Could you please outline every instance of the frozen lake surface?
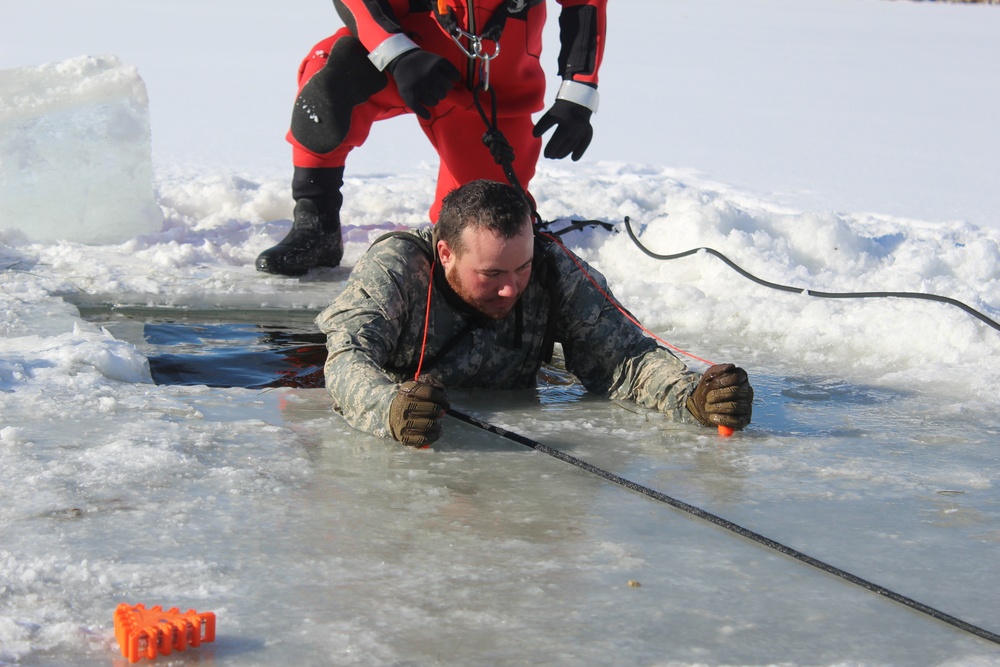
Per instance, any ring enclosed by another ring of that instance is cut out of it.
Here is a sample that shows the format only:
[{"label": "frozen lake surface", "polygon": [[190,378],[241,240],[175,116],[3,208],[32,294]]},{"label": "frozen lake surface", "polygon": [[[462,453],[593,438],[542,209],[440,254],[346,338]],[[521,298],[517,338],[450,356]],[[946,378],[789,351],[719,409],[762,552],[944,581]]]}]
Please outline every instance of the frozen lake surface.
[{"label": "frozen lake surface", "polygon": [[[285,664],[432,665],[436,664],[899,665],[1000,665],[998,647],[544,455],[454,420],[432,451],[411,450],[352,430],[330,410],[325,390],[308,388],[323,354],[309,321],[342,284],[347,269],[324,270],[297,281],[256,275],[250,262],[231,264],[231,252],[251,257],[260,238],[240,248],[248,224],[218,221],[201,228],[180,226],[121,246],[23,245],[10,248],[11,268],[4,275],[10,316],[0,358],[0,465],[4,471],[0,573],[2,660],[14,664],[104,664],[116,651],[110,622],[118,602],[217,612],[218,640],[169,660],[243,666]],[[756,389],[754,424],[731,439],[588,395],[553,369],[536,392],[452,394],[455,407],[726,519],[854,574],[995,633],[999,582],[995,565],[1000,523],[997,471],[996,331],[953,307],[894,299],[842,301],[779,293],[751,284],[708,255],[661,263],[643,258],[622,234],[593,231],[573,239],[580,252],[603,267],[631,309],[674,343],[746,366]],[[847,267],[783,272],[768,239],[785,215],[655,176],[617,185],[628,202],[665,182],[673,214],[641,229],[647,244],[659,250],[691,220],[715,230],[737,222],[757,243],[739,262],[781,282],[854,290],[882,284],[876,275],[920,247],[937,248],[935,291],[978,302],[955,287],[972,259],[997,243],[973,229],[871,237],[870,219],[797,217],[802,237],[834,234],[837,243],[865,248]],[[392,224],[347,228],[351,257]]]},{"label": "frozen lake surface", "polygon": [[[309,325],[371,241],[387,231],[425,225],[436,173],[435,156],[409,117],[384,123],[353,159],[344,187],[345,267],[292,280],[257,274],[253,258],[286,234],[292,207],[286,131],[296,68],[308,47],[340,26],[329,3],[214,0],[210,3],[38,1],[8,4],[0,30],[0,366],[0,665],[119,665],[112,615],[119,602],[217,612],[218,640],[155,665],[549,665],[982,667],[1000,665],[999,647],[560,461],[453,419],[435,448],[418,452],[349,429],[314,385],[321,348]],[[633,219],[643,242],[658,254],[714,247],[763,279],[825,292],[916,291],[952,297],[1000,320],[1000,131],[1000,8],[981,4],[873,0],[631,0],[612,4],[594,142],[580,163],[543,161],[530,187],[544,218]],[[606,276],[621,301],[658,335],[701,356],[745,366],[757,391],[753,426],[729,439],[588,395],[551,369],[536,392],[452,394],[455,407],[695,506],[990,631],[1000,631],[1000,432],[1000,333],[953,307],[899,299],[827,300],[754,286],[705,253],[665,263],[643,256],[622,233],[584,232],[569,245]],[[549,19],[543,60],[554,76],[557,21]],[[93,205],[130,203],[119,227]]]},{"label": "frozen lake surface", "polygon": [[[144,385],[87,400],[99,408],[32,427],[2,451],[26,476],[7,485],[3,555],[24,550],[37,556],[5,572],[7,596],[31,588],[23,604],[43,608],[52,626],[20,629],[28,642],[45,632],[52,648],[34,655],[29,664],[107,664],[111,640],[100,623],[84,635],[70,618],[111,618],[110,598],[217,612],[218,640],[162,662],[239,665],[307,664],[412,665],[455,664],[1000,664],[995,646],[552,458],[454,420],[434,450],[411,450],[353,431],[330,411],[324,390],[211,388],[199,386]],[[990,630],[995,618],[996,551],[1000,536],[1000,494],[981,471],[993,467],[1000,420],[967,426],[929,397],[857,384],[839,377],[804,376],[774,359],[753,375],[758,404],[753,427],[725,441],[706,429],[671,425],[653,414],[590,397],[553,370],[538,392],[454,394],[455,407],[748,528],[895,591]],[[228,382],[286,377],[272,359],[286,343],[313,345],[303,313],[83,307],[83,314],[143,351],[155,369],[161,356]],[[241,353],[241,376],[225,366],[224,358]]]}]

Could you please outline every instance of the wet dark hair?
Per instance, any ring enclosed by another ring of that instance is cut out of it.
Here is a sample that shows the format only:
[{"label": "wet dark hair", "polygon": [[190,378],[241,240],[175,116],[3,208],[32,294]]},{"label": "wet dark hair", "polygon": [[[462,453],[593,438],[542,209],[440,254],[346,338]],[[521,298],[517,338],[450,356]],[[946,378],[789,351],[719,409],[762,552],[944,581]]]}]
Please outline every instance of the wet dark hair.
[{"label": "wet dark hair", "polygon": [[435,231],[436,238],[447,242],[452,251],[458,253],[463,249],[462,233],[466,227],[488,229],[498,236],[508,239],[516,237],[524,232],[526,224],[531,224],[531,207],[525,196],[512,186],[492,180],[475,180],[450,192],[444,199]]}]

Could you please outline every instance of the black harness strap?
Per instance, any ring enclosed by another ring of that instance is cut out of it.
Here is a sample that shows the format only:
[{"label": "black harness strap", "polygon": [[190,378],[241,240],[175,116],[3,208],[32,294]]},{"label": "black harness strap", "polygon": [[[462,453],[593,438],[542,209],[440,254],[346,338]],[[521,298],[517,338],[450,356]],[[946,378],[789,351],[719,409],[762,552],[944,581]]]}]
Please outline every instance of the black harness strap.
[{"label": "black harness strap", "polygon": [[547,315],[546,326],[542,346],[543,359],[545,363],[551,363],[553,358],[557,324],[558,320],[557,304],[560,274],[548,249],[551,242],[545,240],[538,234],[536,229],[535,242],[536,256],[541,259],[532,267],[535,278],[546,291],[549,297],[549,309]]},{"label": "black harness strap", "polygon": [[392,231],[384,234],[375,239],[370,245],[370,248],[382,242],[391,238],[400,238],[408,241],[416,245],[422,250],[429,260],[433,262],[434,254],[432,246],[423,238],[407,231]]},{"label": "black harness strap", "polygon": [[424,361],[424,371],[432,368],[448,354],[463,338],[474,330],[479,324],[476,320],[470,319],[465,326],[442,346],[431,358]]},{"label": "black harness strap", "polygon": [[[495,42],[499,42],[501,36],[507,20],[510,14],[512,2],[508,1],[496,10],[479,34],[480,38]],[[437,3],[432,3],[434,7],[432,11],[439,24],[449,34],[457,38],[461,36],[462,31],[455,16],[454,10],[448,6],[443,14],[438,11]],[[476,30],[474,11],[471,5],[468,9],[469,13],[469,28],[467,32],[475,34]]]}]

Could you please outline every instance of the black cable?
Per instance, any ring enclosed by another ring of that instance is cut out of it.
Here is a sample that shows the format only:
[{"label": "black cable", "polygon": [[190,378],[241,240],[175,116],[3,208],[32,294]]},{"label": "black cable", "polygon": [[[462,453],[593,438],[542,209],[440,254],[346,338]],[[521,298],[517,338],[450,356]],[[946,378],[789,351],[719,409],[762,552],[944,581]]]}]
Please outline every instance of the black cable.
[{"label": "black cable", "polygon": [[916,292],[890,292],[886,291],[843,293],[817,291],[778,284],[761,279],[746,271],[720,252],[712,248],[702,247],[668,255],[663,255],[652,252],[641,243],[632,230],[629,217],[627,215],[624,220],[627,233],[638,248],[647,255],[657,260],[670,260],[685,257],[703,251],[715,256],[741,275],[757,284],[773,289],[817,297],[838,299],[853,298],[878,298],[891,297],[917,299],[940,302],[956,306],[999,332],[1000,324],[979,311],[964,303],[953,298],[932,294]]},{"label": "black cable", "polygon": [[699,508],[647,487],[619,476],[566,453],[497,426],[450,408],[447,413],[458,420],[566,462],[625,488],[674,507],[802,562],[839,577],[877,594],[991,642],[1000,645],[1000,635],[996,634],[847,572]]}]

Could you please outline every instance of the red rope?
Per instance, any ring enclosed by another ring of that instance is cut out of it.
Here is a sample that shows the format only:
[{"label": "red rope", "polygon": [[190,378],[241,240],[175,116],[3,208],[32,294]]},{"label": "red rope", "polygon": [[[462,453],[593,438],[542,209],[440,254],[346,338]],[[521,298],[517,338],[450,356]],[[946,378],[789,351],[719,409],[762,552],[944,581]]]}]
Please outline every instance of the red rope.
[{"label": "red rope", "polygon": [[415,382],[419,380],[421,373],[425,355],[431,309],[432,298],[432,290],[434,278],[434,274],[435,262],[432,260],[430,268],[430,277],[428,285],[427,296],[425,311],[425,318],[423,330],[423,335],[418,366],[414,378]]},{"label": "red rope", "polygon": [[615,300],[590,274],[575,256],[556,236],[540,231],[540,235],[550,240],[560,247],[565,252],[597,290],[625,316],[630,321],[651,337],[668,348],[695,360],[702,362],[710,366],[715,365],[714,362],[699,357],[666,341],[648,329]]}]

